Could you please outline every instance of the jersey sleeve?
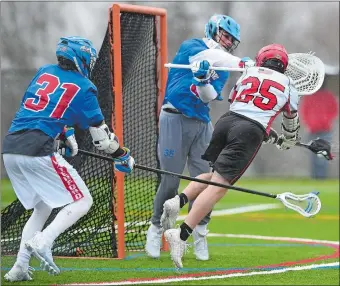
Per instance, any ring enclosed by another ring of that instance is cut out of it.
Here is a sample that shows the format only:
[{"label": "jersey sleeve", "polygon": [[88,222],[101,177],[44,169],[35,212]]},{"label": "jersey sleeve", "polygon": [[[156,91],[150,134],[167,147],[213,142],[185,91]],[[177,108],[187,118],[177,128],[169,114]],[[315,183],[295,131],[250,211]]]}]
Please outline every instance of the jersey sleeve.
[{"label": "jersey sleeve", "polygon": [[219,49],[206,49],[193,56],[189,58],[189,62],[192,63],[196,61],[206,60],[210,61],[209,62],[212,66],[221,67],[227,67],[234,68],[239,67],[240,59],[241,58],[239,58]]},{"label": "jersey sleeve", "polygon": [[83,104],[79,105],[79,109],[77,113],[79,116],[78,115],[77,125],[82,129],[87,129],[91,126],[97,125],[98,124],[105,119],[103,115],[97,99],[97,90],[91,86],[84,95],[82,99]]}]

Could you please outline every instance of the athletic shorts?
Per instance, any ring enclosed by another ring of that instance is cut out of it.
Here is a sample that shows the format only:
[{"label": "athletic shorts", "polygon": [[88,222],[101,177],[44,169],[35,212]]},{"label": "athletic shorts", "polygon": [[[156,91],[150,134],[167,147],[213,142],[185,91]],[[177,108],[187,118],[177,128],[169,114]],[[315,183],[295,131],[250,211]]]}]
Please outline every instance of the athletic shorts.
[{"label": "athletic shorts", "polygon": [[3,154],[3,159],[6,170],[12,184],[14,190],[19,200],[26,209],[30,209],[34,208],[36,204],[42,201],[52,208],[58,208],[83,198],[91,196],[89,190],[76,170],[58,153],[55,153],[51,156],[36,157],[17,154]]},{"label": "athletic shorts", "polygon": [[242,175],[246,170],[256,155],[263,141],[265,130],[260,124],[235,113],[231,112],[228,112],[220,117],[220,118],[215,125],[211,141],[202,158],[203,159],[211,162],[212,167],[231,184],[234,184]]}]

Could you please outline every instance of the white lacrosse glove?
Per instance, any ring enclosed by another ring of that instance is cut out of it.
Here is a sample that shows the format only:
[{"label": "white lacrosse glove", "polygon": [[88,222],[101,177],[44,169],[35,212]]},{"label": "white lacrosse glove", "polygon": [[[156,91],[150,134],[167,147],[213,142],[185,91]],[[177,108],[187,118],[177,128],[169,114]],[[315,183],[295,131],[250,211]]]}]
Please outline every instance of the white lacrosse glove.
[{"label": "white lacrosse glove", "polygon": [[58,153],[66,157],[72,157],[78,154],[78,145],[75,137],[75,133],[74,128],[70,127],[65,127],[63,132],[60,134],[59,139],[60,141],[58,149]]},{"label": "white lacrosse glove", "polygon": [[210,63],[206,60],[202,60],[204,61],[197,61],[192,63],[191,68],[193,75],[192,83],[197,86],[200,86],[205,85],[209,83],[209,80],[212,75],[212,70],[210,70]]},{"label": "white lacrosse glove", "polygon": [[297,141],[298,141],[296,137],[288,138],[284,136],[286,135],[281,134],[278,138],[276,143],[276,147],[280,150],[287,150],[296,145]]},{"label": "white lacrosse glove", "polygon": [[276,144],[278,140],[279,137],[277,132],[272,128],[270,128],[270,130],[269,135],[266,134],[263,140],[263,143],[266,144]]},{"label": "white lacrosse glove", "polygon": [[282,119],[281,128],[282,133],[279,137],[277,141],[276,146],[279,150],[287,150],[296,145],[297,141],[299,141],[300,140],[299,135],[300,124],[299,123],[299,118],[298,113],[295,113],[290,115],[285,113],[284,111]]}]

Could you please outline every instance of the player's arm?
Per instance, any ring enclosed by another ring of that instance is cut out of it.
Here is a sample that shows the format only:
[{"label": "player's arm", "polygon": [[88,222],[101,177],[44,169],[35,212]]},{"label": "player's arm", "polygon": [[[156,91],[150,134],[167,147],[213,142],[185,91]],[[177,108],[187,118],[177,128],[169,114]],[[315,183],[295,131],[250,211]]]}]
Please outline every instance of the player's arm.
[{"label": "player's arm", "polygon": [[99,150],[111,155],[115,161],[115,169],[122,172],[129,173],[132,171],[134,164],[134,159],[130,155],[130,151],[128,148],[120,146],[117,136],[112,132],[110,130],[105,121],[97,99],[97,90],[94,88],[90,88],[85,96],[84,100],[80,114],[82,115],[81,119],[80,124],[83,129],[87,129],[88,128],[91,135],[94,146]]},{"label": "player's arm", "polygon": [[207,60],[204,60],[195,62],[192,63],[192,67],[191,69],[193,74],[192,83],[196,86],[196,90],[200,98],[204,103],[208,103],[213,100],[218,96],[218,94],[214,87],[210,82],[212,74],[212,70],[210,70],[210,64]]},{"label": "player's arm", "polygon": [[280,135],[276,145],[280,150],[287,150],[294,146],[299,139],[299,134],[300,124],[298,110],[298,105],[299,97],[297,91],[292,83],[289,86],[289,98],[283,112],[281,126],[281,130],[282,134]]}]

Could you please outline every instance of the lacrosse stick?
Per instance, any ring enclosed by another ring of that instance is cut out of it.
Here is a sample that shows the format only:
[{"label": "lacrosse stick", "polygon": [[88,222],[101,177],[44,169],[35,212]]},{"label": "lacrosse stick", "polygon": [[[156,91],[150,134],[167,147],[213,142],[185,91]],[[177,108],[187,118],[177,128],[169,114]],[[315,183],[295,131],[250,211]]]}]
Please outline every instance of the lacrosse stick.
[{"label": "lacrosse stick", "polygon": [[318,156],[324,158],[328,160],[332,160],[333,158],[333,156],[331,152],[331,146],[329,142],[323,139],[319,138],[312,140],[308,143],[309,144],[298,142],[297,141],[296,146],[298,146],[306,148],[310,150]]},{"label": "lacrosse stick", "polygon": [[[325,68],[323,62],[311,52],[309,53],[293,53],[288,55],[289,59],[288,65],[285,74],[292,79],[297,90],[300,96],[312,94],[319,90],[323,83],[324,79],[325,72]],[[218,67],[211,66],[210,69],[217,71],[245,71],[245,68],[240,68]],[[171,68],[178,68],[191,69],[191,65],[184,65],[168,63],[164,67]]]},{"label": "lacrosse stick", "polygon": [[[135,163],[134,168],[148,171],[156,173],[168,175],[191,181],[193,181],[205,184],[212,185],[224,188],[257,195],[268,197],[280,200],[286,207],[294,210],[298,212],[302,215],[306,217],[311,217],[315,215],[320,211],[321,207],[321,202],[319,198],[316,194],[312,193],[307,194],[303,195],[296,195],[292,193],[287,192],[280,194],[272,194],[229,185],[220,184],[220,183],[203,180],[171,172],[149,167],[136,164]],[[114,163],[114,159],[109,157],[87,151],[79,149],[77,153],[101,159]]]}]

